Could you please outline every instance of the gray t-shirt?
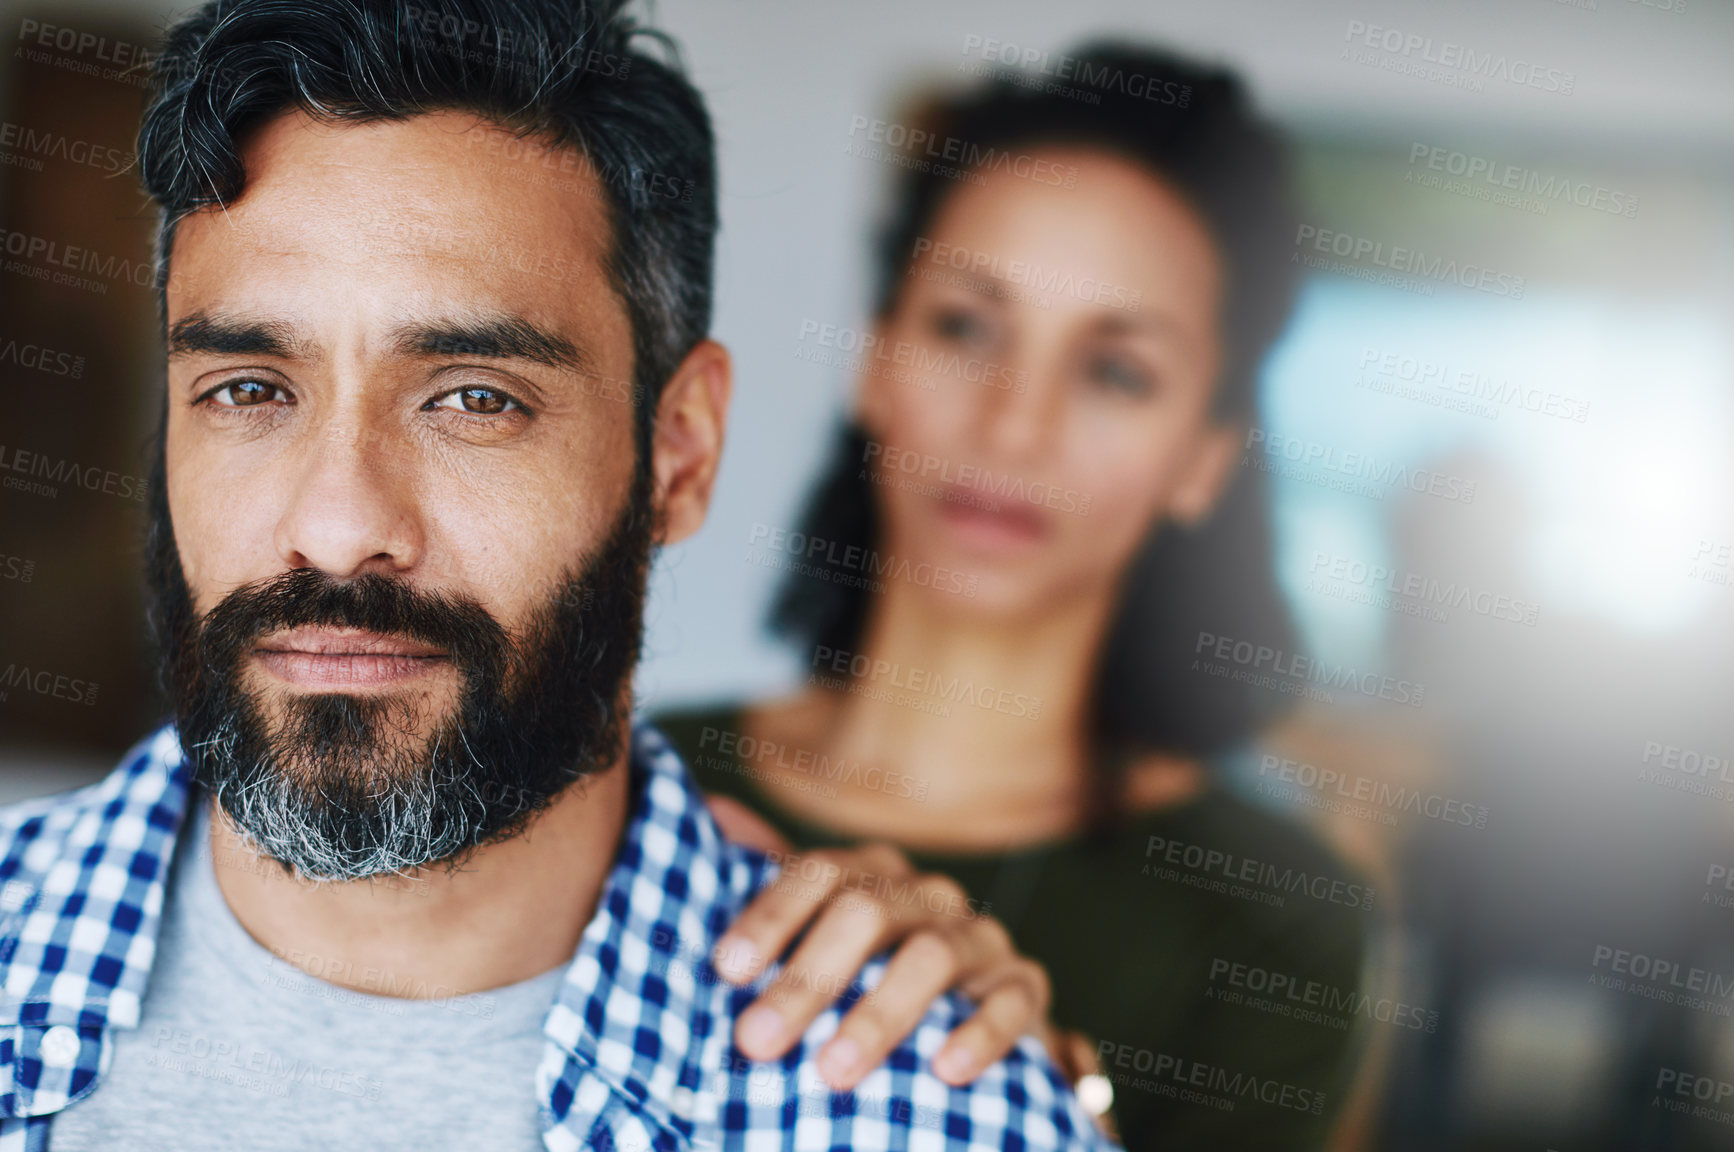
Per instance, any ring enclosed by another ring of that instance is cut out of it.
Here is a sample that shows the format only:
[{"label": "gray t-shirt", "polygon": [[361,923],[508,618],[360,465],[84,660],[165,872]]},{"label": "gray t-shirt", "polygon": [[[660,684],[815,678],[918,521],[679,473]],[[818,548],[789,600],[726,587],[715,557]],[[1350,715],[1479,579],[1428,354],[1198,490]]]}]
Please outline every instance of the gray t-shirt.
[{"label": "gray t-shirt", "polygon": [[372,996],[313,977],[255,942],[235,919],[215,882],[206,804],[197,806],[175,863],[156,957],[137,1030],[116,1030],[113,1064],[92,1094],[66,1108],[52,1124],[51,1152],[210,1152],[322,1149],[508,1150],[542,1148],[535,1071],[544,1051],[543,1023],[566,967],[490,992],[439,998],[441,989],[414,989],[383,974],[365,973],[351,982],[396,993]]}]

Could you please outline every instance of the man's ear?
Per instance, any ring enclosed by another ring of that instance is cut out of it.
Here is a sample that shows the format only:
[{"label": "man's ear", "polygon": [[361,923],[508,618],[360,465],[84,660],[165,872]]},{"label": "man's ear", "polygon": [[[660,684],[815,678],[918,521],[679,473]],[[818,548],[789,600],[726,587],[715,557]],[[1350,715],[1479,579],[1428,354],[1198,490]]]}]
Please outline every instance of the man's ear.
[{"label": "man's ear", "polygon": [[658,542],[663,544],[681,541],[696,532],[706,517],[724,440],[728,405],[732,391],[732,366],[727,350],[713,340],[702,341],[690,351],[664,387],[656,412],[651,447],[659,530]]},{"label": "man's ear", "polygon": [[1195,447],[1169,503],[1169,515],[1174,521],[1189,527],[1197,525],[1209,516],[1225,489],[1238,459],[1244,429],[1237,423],[1212,420]]}]

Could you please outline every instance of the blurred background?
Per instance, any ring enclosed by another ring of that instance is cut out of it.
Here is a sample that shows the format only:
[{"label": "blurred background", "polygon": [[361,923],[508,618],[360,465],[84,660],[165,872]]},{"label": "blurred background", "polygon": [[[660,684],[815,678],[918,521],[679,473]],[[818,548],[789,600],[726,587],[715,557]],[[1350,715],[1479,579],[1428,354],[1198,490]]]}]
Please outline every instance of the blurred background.
[{"label": "blurred background", "polygon": [[[1690,1149],[1734,1147],[1734,1107],[1694,1114],[1680,1081],[1734,1086],[1734,356],[1734,5],[1718,0],[1460,0],[1456,2],[892,0],[663,0],[651,16],[677,39],[716,120],[722,172],[717,325],[738,370],[730,440],[709,524],[658,562],[639,692],[646,707],[773,693],[799,679],[798,660],[761,630],[776,573],[742,559],[755,527],[790,528],[849,392],[849,373],[801,358],[803,325],[866,326],[867,237],[895,170],[850,148],[914,86],[964,81],[988,42],[1053,53],[1095,34],[1154,41],[1235,67],[1297,145],[1308,228],[1438,254],[1495,271],[1500,291],[1387,275],[1365,255],[1296,245],[1309,269],[1299,312],[1262,376],[1262,442],[1306,446],[1273,473],[1279,569],[1311,656],[1425,684],[1423,708],[1344,698],[1304,704],[1253,747],[1215,767],[1251,797],[1313,824],[1377,880],[1384,899],[1373,970],[1385,995],[1436,1015],[1430,1031],[1366,1020],[1367,1067],[1336,1141],[1341,1149]],[[143,91],[137,65],[177,4],[0,2],[0,670],[0,803],[94,780],[157,716],[137,579],[146,443],[162,371],[149,274],[150,214],[128,168]],[[1457,801],[1475,822],[1330,808],[1304,774],[1285,789],[1263,788],[1271,756]],[[1373,26],[1533,62],[1563,80],[1556,91],[1448,68],[1418,73],[1412,57],[1364,42]],[[1450,480],[1440,488],[1334,484],[1327,461],[1355,452]],[[1473,593],[1452,607],[1392,592],[1410,576]],[[1509,191],[1477,176],[1515,169],[1526,175]]]}]

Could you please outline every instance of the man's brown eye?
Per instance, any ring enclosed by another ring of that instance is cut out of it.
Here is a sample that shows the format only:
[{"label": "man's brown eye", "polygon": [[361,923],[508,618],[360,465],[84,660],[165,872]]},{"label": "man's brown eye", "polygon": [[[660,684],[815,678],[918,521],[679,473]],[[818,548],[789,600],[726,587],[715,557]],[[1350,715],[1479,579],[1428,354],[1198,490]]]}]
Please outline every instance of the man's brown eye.
[{"label": "man's brown eye", "polygon": [[434,405],[454,408],[473,415],[500,415],[519,405],[514,400],[502,392],[487,388],[462,388],[449,393],[435,401]]},{"label": "man's brown eye", "polygon": [[277,390],[276,385],[254,380],[243,380],[226,384],[211,395],[221,406],[238,407],[258,406],[272,399]]},{"label": "man's brown eye", "polygon": [[497,414],[506,408],[506,400],[498,394],[486,389],[464,389],[462,393],[463,403],[466,410],[478,414]]}]

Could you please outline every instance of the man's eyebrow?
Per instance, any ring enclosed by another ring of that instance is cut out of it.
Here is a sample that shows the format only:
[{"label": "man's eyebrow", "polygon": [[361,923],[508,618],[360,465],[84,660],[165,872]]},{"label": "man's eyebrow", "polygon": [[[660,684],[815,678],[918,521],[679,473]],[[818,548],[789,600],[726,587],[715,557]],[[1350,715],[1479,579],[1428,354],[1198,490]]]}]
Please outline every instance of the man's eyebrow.
[{"label": "man's eyebrow", "polygon": [[582,373],[591,372],[591,359],[585,350],[570,340],[518,316],[502,314],[412,322],[399,327],[393,332],[392,343],[400,354],[426,357],[449,355],[463,355],[504,359],[521,359]]},{"label": "man's eyebrow", "polygon": [[311,346],[297,337],[290,326],[282,322],[231,317],[197,312],[182,318],[169,329],[166,351],[170,357],[201,353],[224,355],[262,355],[287,359],[310,358]]}]

